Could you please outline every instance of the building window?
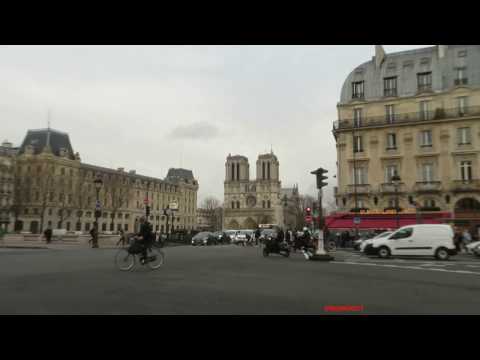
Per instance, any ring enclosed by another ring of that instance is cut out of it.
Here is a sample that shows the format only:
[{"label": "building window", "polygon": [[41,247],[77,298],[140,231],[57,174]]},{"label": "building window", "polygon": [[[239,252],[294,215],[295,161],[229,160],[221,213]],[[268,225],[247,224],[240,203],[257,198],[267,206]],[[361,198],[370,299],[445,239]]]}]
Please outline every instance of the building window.
[{"label": "building window", "polygon": [[368,184],[368,172],[366,167],[359,167],[355,169],[354,170],[354,176],[353,183],[359,185],[363,185]]},{"label": "building window", "polygon": [[434,176],[433,169],[434,171],[433,164],[431,163],[426,163],[422,165],[422,178],[423,182],[430,182],[434,181]]},{"label": "building window", "polygon": [[25,208],[24,213],[26,215],[30,214],[29,213],[29,209],[27,208]]},{"label": "building window", "polygon": [[430,101],[421,101],[419,104],[419,114],[420,120],[429,120],[430,118],[430,110],[429,112],[430,105]]},{"label": "building window", "polygon": [[450,204],[450,195],[446,195],[445,198],[445,200],[446,204]]},{"label": "building window", "polygon": [[124,217],[126,220],[130,218],[130,214],[125,214],[125,217]]},{"label": "building window", "polygon": [[353,111],[354,127],[359,127],[361,126],[362,118],[362,109],[360,108],[356,108],[358,109],[354,109]]},{"label": "building window", "polygon": [[388,97],[389,96],[397,96],[397,76],[393,77],[384,78],[384,96]]},{"label": "building window", "polygon": [[464,127],[462,128],[458,128],[457,131],[458,145],[463,145],[470,144],[471,142],[471,134],[470,127]]},{"label": "building window", "polygon": [[262,202],[262,208],[265,208],[266,203],[264,199]]},{"label": "building window", "polygon": [[457,98],[458,110],[458,114],[459,116],[463,116],[467,114],[468,108],[468,103],[467,105],[468,98],[466,97],[459,97]]},{"label": "building window", "polygon": [[129,226],[130,225],[126,224],[124,226],[124,231],[129,231]]},{"label": "building window", "polygon": [[379,198],[375,197],[374,197],[373,201],[374,199],[374,204],[375,206],[378,205],[378,199]]},{"label": "building window", "polygon": [[35,208],[33,210],[34,215],[38,215],[38,210],[39,209]]},{"label": "building window", "polygon": [[85,231],[87,231],[87,233],[90,229],[90,223],[86,222],[88,223],[85,223]]},{"label": "building window", "polygon": [[456,68],[456,77],[454,83],[456,85],[465,85],[469,82],[468,81],[466,74],[466,68],[464,67],[458,67],[460,68]]},{"label": "building window", "polygon": [[421,147],[432,147],[432,131],[430,130],[424,130],[426,131],[421,131],[420,136],[420,143]]},{"label": "building window", "polygon": [[422,91],[429,90],[432,88],[432,73],[430,72],[427,72],[423,73],[418,73],[417,76],[418,87],[418,91]]},{"label": "building window", "polygon": [[396,149],[397,145],[396,144],[396,134],[394,133],[390,133],[388,134],[387,135],[387,150],[390,149]]},{"label": "building window", "polygon": [[363,199],[357,199],[357,207],[361,209],[365,208],[365,204]]},{"label": "building window", "polygon": [[391,183],[392,181],[392,177],[397,174],[398,174],[398,169],[397,165],[387,165],[385,169],[385,182],[387,183]]},{"label": "building window", "polygon": [[267,208],[271,208],[271,203],[269,199],[267,202]]},{"label": "building window", "polygon": [[104,231],[104,233],[107,229],[107,225],[108,224],[104,223],[102,225],[102,231]]},{"label": "building window", "polygon": [[238,162],[236,165],[236,169],[237,173],[236,176],[237,174],[237,180],[240,180],[240,165]]},{"label": "building window", "polygon": [[354,136],[354,153],[363,152],[363,145],[362,136]]},{"label": "building window", "polygon": [[237,201],[237,209],[241,208],[240,207],[240,203],[241,202]]},{"label": "building window", "polygon": [[65,168],[61,168],[61,175],[65,175]]},{"label": "building window", "polygon": [[436,207],[436,203],[435,200],[431,199],[425,199],[424,202],[424,207],[429,208],[431,208]]},{"label": "building window", "polygon": [[388,123],[392,123],[396,120],[395,119],[394,105],[387,105],[385,106],[386,116],[386,120]]},{"label": "building window", "polygon": [[52,216],[53,211],[52,210],[50,207],[48,210],[48,215],[51,216]]},{"label": "building window", "polygon": [[364,96],[364,81],[359,81],[357,82],[353,82],[352,85],[352,98],[354,99],[359,98],[363,98]]},{"label": "building window", "polygon": [[464,181],[471,181],[472,179],[472,162],[470,161],[461,161],[460,164],[460,170],[461,180]]},{"label": "building window", "polygon": [[67,222],[66,225],[66,230],[69,231],[70,231],[70,222]]},{"label": "building window", "polygon": [[271,175],[270,171],[271,165],[269,161],[267,164],[267,179],[269,180],[271,179]]},{"label": "building window", "polygon": [[389,208],[396,208],[396,199],[392,198],[391,198],[388,200],[388,204]]}]

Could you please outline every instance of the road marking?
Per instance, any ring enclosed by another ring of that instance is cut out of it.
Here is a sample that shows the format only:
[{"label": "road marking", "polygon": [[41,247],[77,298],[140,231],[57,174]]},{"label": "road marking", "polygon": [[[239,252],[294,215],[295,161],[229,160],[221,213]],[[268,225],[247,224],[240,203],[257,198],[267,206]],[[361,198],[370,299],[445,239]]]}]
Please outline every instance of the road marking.
[{"label": "road marking", "polygon": [[367,263],[363,263],[348,261],[340,262],[342,261],[332,261],[331,263],[341,264],[356,265],[370,266],[383,267],[401,269],[407,269],[418,270],[443,272],[463,274],[480,275],[480,272],[469,271],[465,270],[449,270],[441,268],[429,268],[414,266],[403,266],[387,264]]}]

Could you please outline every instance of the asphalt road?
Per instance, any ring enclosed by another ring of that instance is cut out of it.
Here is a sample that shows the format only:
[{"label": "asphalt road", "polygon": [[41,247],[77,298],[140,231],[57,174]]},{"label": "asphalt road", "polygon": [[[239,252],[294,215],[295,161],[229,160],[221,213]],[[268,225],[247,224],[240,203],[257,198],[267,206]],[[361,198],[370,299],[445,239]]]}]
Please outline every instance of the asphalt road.
[{"label": "asphalt road", "polygon": [[302,255],[294,254],[288,259],[274,254],[267,258],[262,258],[260,248],[241,247],[230,246],[192,247],[188,246],[165,248],[166,262],[160,270],[152,271],[140,265],[132,272],[119,272],[114,265],[114,249],[29,250],[23,249],[0,249],[0,314],[312,314],[333,314],[346,313],[325,311],[325,306],[363,306],[363,311],[346,312],[350,314],[480,314],[480,261],[474,257],[460,256],[445,263],[431,259],[394,259],[384,260],[367,258],[351,252],[337,252],[335,261],[328,263],[306,261]]}]

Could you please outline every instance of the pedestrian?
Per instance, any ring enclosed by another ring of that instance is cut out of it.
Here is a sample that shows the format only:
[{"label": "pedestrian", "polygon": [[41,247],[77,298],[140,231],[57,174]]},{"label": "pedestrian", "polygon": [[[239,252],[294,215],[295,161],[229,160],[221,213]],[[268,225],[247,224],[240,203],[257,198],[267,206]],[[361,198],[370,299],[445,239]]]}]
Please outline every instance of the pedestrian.
[{"label": "pedestrian", "polygon": [[117,245],[118,247],[120,243],[124,248],[127,243],[127,238],[123,230],[120,230],[119,233],[120,233],[120,237],[118,243],[117,241]]},{"label": "pedestrian", "polygon": [[47,244],[51,243],[52,236],[52,232],[53,233],[51,228],[49,226],[44,232],[44,236]]},{"label": "pedestrian", "polygon": [[472,237],[468,229],[464,229],[462,236],[463,242],[463,244],[465,252],[468,252],[467,247],[468,244],[472,241]]},{"label": "pedestrian", "polygon": [[260,228],[258,227],[255,232],[255,242],[258,247],[260,239],[261,233]]},{"label": "pedestrian", "polygon": [[91,238],[88,242],[92,244],[92,248],[98,248],[98,243],[97,239],[98,235],[98,231],[96,229],[97,227],[95,222],[94,225],[92,229],[91,229],[89,233],[90,233]]},{"label": "pedestrian", "polygon": [[463,241],[462,237],[462,233],[459,228],[456,228],[455,231],[454,242],[457,252],[460,252],[461,250],[461,245]]}]

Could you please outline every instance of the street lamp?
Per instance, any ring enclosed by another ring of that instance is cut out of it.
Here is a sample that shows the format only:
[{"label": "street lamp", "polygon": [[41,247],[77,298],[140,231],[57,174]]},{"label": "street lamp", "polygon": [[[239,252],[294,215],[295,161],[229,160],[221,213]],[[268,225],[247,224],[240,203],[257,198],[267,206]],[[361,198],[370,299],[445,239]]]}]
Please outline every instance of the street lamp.
[{"label": "street lamp", "polygon": [[395,196],[396,212],[396,216],[397,230],[399,227],[399,204],[398,187],[400,186],[401,178],[396,173],[394,174],[396,175],[392,176],[391,181],[394,187],[395,191]]},{"label": "street lamp", "polygon": [[94,230],[95,234],[93,238],[93,242],[92,247],[97,248],[98,248],[98,231],[99,233],[98,224],[98,218],[100,217],[101,213],[100,209],[99,192],[103,185],[103,180],[99,177],[98,177],[94,180],[94,184],[96,192],[96,202],[95,215],[95,219]]}]

